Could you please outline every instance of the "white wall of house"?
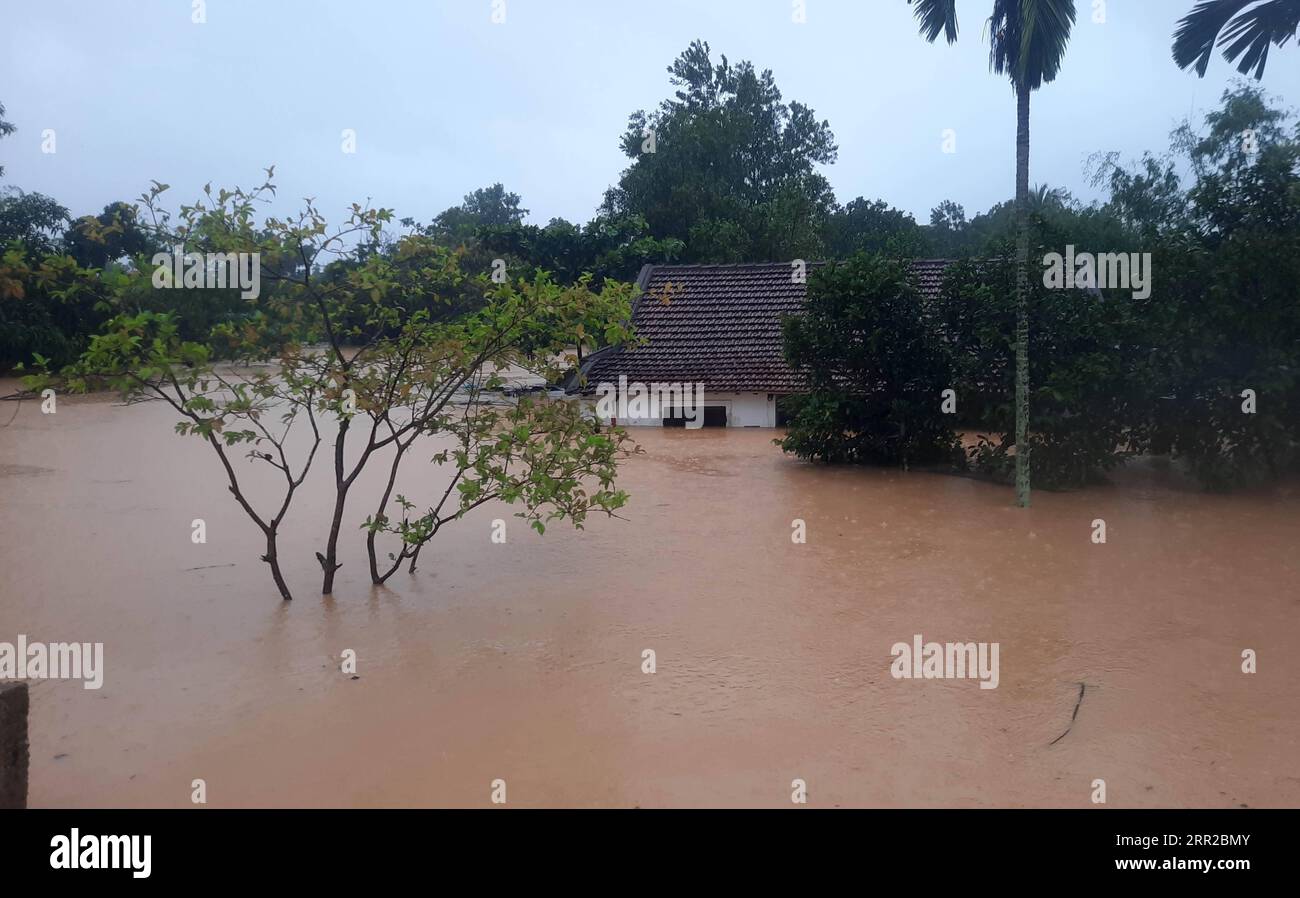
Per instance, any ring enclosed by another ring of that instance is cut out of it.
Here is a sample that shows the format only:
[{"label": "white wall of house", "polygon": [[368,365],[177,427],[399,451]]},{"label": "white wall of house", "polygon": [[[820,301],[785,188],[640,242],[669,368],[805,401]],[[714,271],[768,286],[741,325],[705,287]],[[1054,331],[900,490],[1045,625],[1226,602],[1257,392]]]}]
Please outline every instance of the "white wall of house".
[{"label": "white wall of house", "polygon": [[[776,419],[776,407],[775,396],[763,393],[737,393],[735,394],[725,394],[731,404],[728,415],[728,426],[739,427],[775,427]],[[706,392],[706,406],[710,398]]]},{"label": "white wall of house", "polygon": [[[727,410],[728,427],[776,427],[776,403],[774,394],[758,393],[711,393],[706,390],[704,396],[704,406],[724,406]],[[647,418],[619,418],[614,422],[621,426],[662,426],[662,417]],[[595,400],[585,399],[582,404],[595,415]],[[610,418],[604,418],[601,423],[611,423]]]}]

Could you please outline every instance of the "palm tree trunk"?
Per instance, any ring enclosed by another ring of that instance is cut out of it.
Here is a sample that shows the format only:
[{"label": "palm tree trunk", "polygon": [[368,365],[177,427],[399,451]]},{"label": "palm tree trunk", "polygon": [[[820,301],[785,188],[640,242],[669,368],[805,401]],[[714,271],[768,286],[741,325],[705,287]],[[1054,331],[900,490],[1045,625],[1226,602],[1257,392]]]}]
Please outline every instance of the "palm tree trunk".
[{"label": "palm tree trunk", "polygon": [[1028,263],[1029,241],[1028,201],[1029,185],[1029,131],[1030,89],[1017,83],[1016,206],[1017,231],[1016,250],[1016,286],[1015,443],[1016,447],[1015,470],[1017,505],[1027,508],[1030,504],[1030,466],[1028,436],[1029,421],[1028,302]]}]

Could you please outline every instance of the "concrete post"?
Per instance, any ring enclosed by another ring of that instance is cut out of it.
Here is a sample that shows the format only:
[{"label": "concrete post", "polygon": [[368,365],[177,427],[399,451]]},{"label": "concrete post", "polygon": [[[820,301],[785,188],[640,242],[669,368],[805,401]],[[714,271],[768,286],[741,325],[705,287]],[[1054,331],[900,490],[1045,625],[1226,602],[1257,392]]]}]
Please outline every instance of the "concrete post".
[{"label": "concrete post", "polygon": [[28,720],[29,700],[27,683],[23,681],[0,682],[0,809],[21,809],[26,807],[28,782],[29,747],[28,742]]}]

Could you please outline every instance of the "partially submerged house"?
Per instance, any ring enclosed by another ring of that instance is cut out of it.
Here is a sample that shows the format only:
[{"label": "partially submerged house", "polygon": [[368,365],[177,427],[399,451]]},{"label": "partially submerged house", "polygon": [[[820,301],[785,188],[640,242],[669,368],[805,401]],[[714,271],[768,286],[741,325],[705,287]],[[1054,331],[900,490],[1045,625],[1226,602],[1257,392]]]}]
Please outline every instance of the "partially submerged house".
[{"label": "partially submerged house", "polygon": [[[633,308],[632,323],[643,345],[606,348],[590,356],[583,364],[585,383],[579,392],[590,398],[602,390],[620,390],[623,397],[637,389],[658,391],[667,397],[672,386],[702,390],[703,426],[777,427],[777,397],[804,391],[803,378],[784,361],[781,317],[803,311],[807,285],[791,263],[747,263],[714,265],[645,265],[637,278],[640,291]],[[600,414],[606,422],[624,425],[670,426],[683,424],[682,404],[673,398],[658,403],[624,402],[622,414]],[[912,264],[918,284],[925,295],[937,294],[947,260],[920,260]],[[684,402],[689,418],[692,396]]]}]

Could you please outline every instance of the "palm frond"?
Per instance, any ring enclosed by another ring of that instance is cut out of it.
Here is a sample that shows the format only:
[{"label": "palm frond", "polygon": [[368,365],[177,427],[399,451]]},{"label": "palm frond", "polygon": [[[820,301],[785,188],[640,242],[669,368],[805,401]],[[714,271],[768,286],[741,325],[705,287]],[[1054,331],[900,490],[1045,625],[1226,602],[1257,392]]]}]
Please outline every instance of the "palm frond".
[{"label": "palm frond", "polygon": [[1182,70],[1195,63],[1195,70],[1199,76],[1204,76],[1219,34],[1231,18],[1256,0],[1202,0],[1179,22],[1175,33],[1172,51],[1175,62]]},{"label": "palm frond", "polygon": [[990,44],[990,68],[995,73],[1009,75],[1014,82],[1033,90],[1054,79],[1059,71],[1075,20],[1075,0],[994,0],[993,10],[987,24]]},{"label": "palm frond", "polygon": [[1224,56],[1230,63],[1242,57],[1237,67],[1242,74],[1253,74],[1256,79],[1262,78],[1270,44],[1281,47],[1300,30],[1300,0],[1202,0],[1179,23],[1174,35],[1172,52],[1175,63],[1183,69],[1193,66],[1198,76],[1204,76],[1216,45],[1222,48]]},{"label": "palm frond", "polygon": [[934,42],[940,33],[944,33],[948,43],[952,45],[958,38],[958,29],[956,15],[956,0],[908,0],[909,5],[913,6],[913,13],[918,22],[920,34],[929,42]]},{"label": "palm frond", "polygon": [[1019,0],[994,0],[992,13],[986,23],[990,48],[989,61],[991,71],[997,74],[1012,74],[1017,66],[1021,18],[1018,4]]},{"label": "palm frond", "polygon": [[1021,24],[1019,31],[1020,44],[1018,50],[1017,69],[1023,84],[1033,91],[1056,78],[1076,19],[1075,0],[1019,0]]},{"label": "palm frond", "polygon": [[1270,44],[1281,46],[1295,34],[1300,25],[1300,1],[1270,0],[1245,11],[1230,22],[1219,42],[1219,46],[1228,45],[1222,53],[1230,63],[1242,56],[1237,70],[1243,74],[1252,74],[1258,80],[1262,78]]}]

